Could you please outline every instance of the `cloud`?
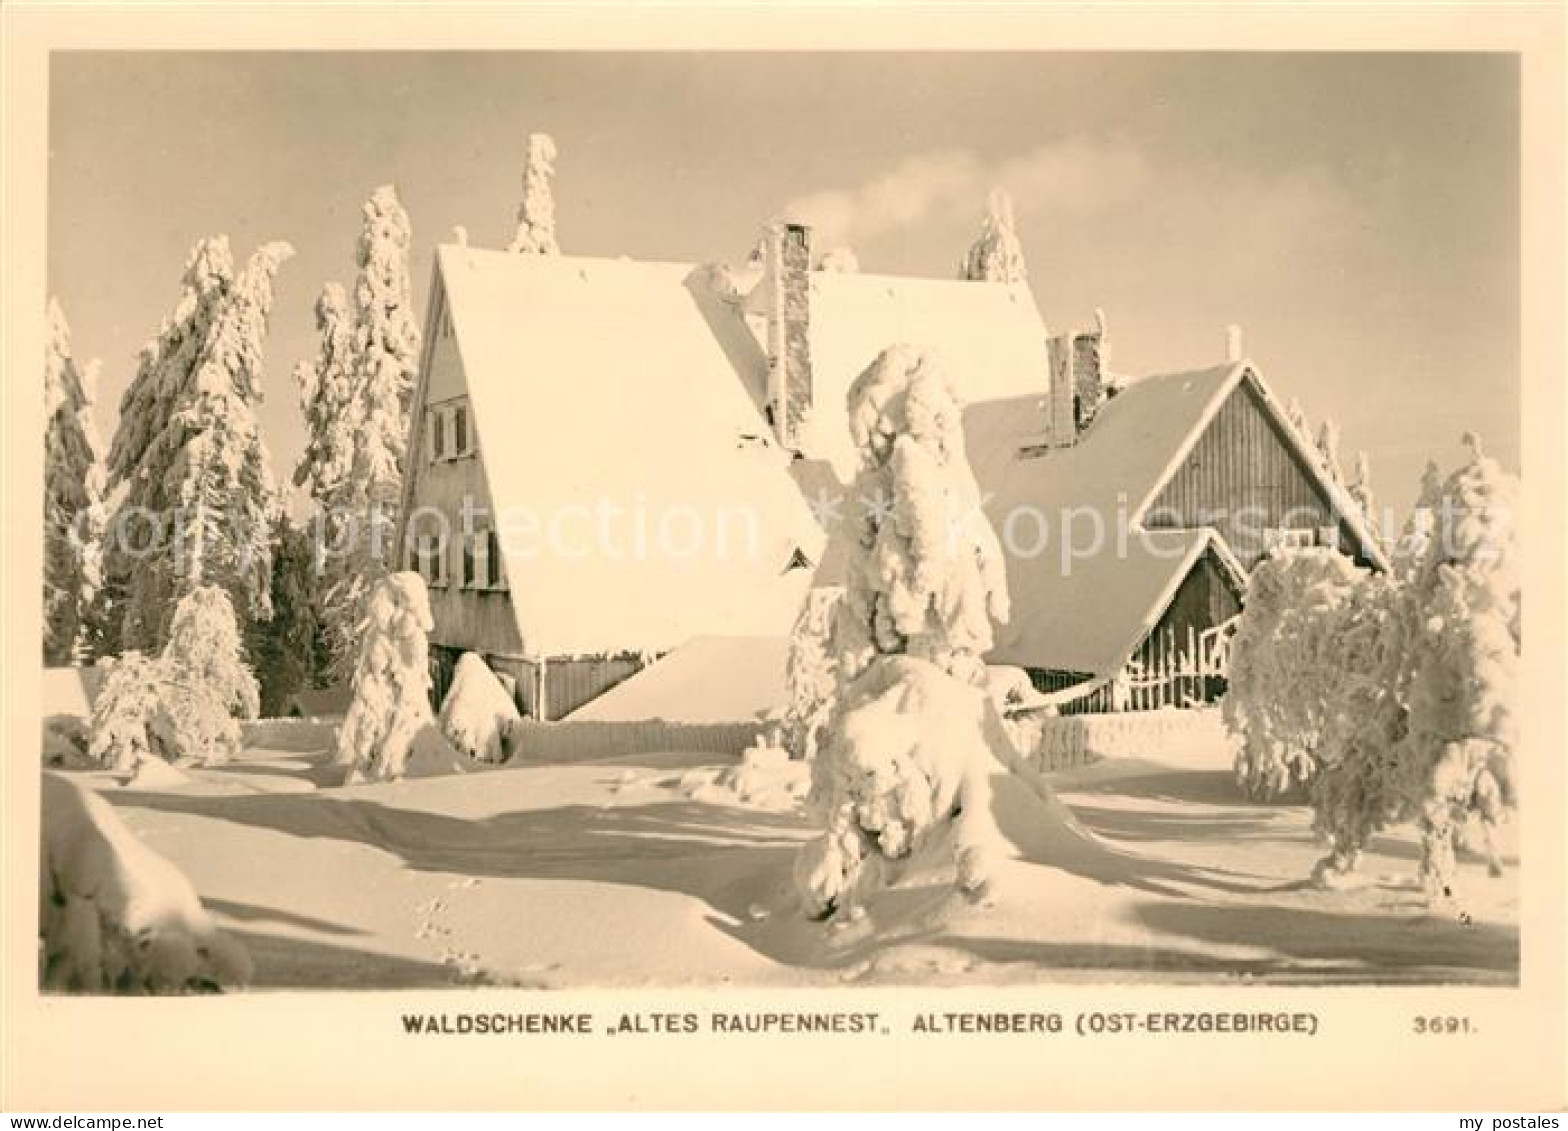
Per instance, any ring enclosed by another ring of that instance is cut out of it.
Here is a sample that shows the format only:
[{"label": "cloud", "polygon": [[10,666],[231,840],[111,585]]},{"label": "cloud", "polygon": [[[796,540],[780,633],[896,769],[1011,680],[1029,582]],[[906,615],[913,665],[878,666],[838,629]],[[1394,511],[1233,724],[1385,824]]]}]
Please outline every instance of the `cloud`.
[{"label": "cloud", "polygon": [[1022,211],[1038,215],[1092,215],[1119,204],[1141,189],[1147,179],[1147,168],[1137,150],[1123,142],[1068,138],[1041,146],[1015,157],[987,163],[966,148],[930,151],[905,158],[888,171],[853,187],[826,189],[799,196],[787,202],[781,210],[783,217],[812,225],[824,244],[864,244],[884,235],[932,221],[949,222],[981,217],[991,188],[1006,188]]}]

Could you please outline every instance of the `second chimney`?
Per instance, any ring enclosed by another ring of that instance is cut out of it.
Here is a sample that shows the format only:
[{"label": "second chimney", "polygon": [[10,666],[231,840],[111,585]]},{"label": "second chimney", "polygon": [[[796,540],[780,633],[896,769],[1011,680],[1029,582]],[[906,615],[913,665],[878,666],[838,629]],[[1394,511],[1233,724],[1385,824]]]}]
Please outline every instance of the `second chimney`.
[{"label": "second chimney", "polygon": [[813,395],[809,334],[811,232],[805,225],[779,222],[768,227],[765,238],[764,281],[767,323],[768,405],[774,428],[782,447],[793,450],[799,448],[802,426],[812,407]]}]

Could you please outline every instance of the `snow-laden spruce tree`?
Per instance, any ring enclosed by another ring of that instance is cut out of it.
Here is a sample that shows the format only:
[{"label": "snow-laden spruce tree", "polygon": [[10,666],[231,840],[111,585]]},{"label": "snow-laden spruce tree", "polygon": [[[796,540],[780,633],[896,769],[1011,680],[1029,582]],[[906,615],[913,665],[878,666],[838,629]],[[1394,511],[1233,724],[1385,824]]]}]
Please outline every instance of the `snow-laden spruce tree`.
[{"label": "snow-laden spruce tree", "polygon": [[965,280],[1013,283],[1026,281],[1027,271],[1020,242],[1016,233],[1012,203],[1008,194],[1001,188],[994,188],[990,194],[981,232],[967,253],[959,271],[959,278]]},{"label": "snow-laden spruce tree", "polygon": [[556,239],[553,188],[557,148],[550,134],[534,133],[528,136],[522,186],[522,198],[517,215],[516,231],[508,250],[520,254],[557,255],[561,253]]},{"label": "snow-laden spruce tree", "polygon": [[1369,530],[1382,542],[1382,525],[1376,512],[1376,500],[1371,481],[1370,460],[1365,450],[1358,450],[1353,467],[1353,477],[1347,488],[1347,493],[1360,509]]},{"label": "snow-laden spruce tree", "polygon": [[1435,510],[1442,488],[1442,478],[1436,462],[1429,459],[1423,472],[1416,502],[1401,534],[1392,548],[1391,555],[1393,569],[1396,576],[1408,579],[1426,558],[1436,521]]},{"label": "snow-laden spruce tree", "polygon": [[885,862],[906,859],[932,844],[952,852],[959,888],[973,892],[983,885],[998,836],[990,810],[990,773],[997,768],[992,745],[1001,724],[986,728],[991,705],[985,690],[983,655],[992,645],[992,620],[1006,620],[1008,601],[1001,548],[984,514],[964,449],[960,401],[936,359],[901,344],[887,349],[855,382],[848,395],[850,430],[862,458],[855,493],[866,505],[833,630],[833,648],[841,689],[812,768],[811,804],[826,825],[822,837],[804,847],[796,865],[797,888],[808,912],[819,917],[849,903],[881,874]]},{"label": "snow-laden spruce tree", "polygon": [[218,929],[185,876],[175,866],[140,842],[103,799],[58,774],[44,773],[42,783],[39,950],[40,986],[52,992],[163,994],[213,992],[249,981],[253,968],[242,945]]},{"label": "snow-laden spruce tree", "polygon": [[1315,444],[1320,466],[1334,483],[1343,483],[1344,477],[1339,455],[1340,432],[1337,423],[1331,419],[1325,418],[1320,426],[1316,437]]},{"label": "snow-laden spruce tree", "polygon": [[338,504],[355,517],[357,532],[326,574],[324,625],[335,672],[346,679],[356,650],[351,632],[360,619],[369,587],[386,572],[396,552],[392,542],[402,490],[410,410],[419,359],[420,331],[412,302],[409,275],[411,226],[392,186],[386,184],[373,192],[363,209],[364,222],[359,242],[354,343],[354,405],[355,443],[347,487]]},{"label": "snow-laden spruce tree", "polygon": [[161,659],[167,692],[164,698],[165,723],[169,729],[168,745],[180,760],[208,764],[226,761],[240,750],[241,736],[236,719],[255,719],[259,710],[259,683],[246,662],[244,646],[232,604],[225,590],[208,584],[191,591],[178,604],[170,626],[169,639]]},{"label": "snow-laden spruce tree", "polygon": [[1304,441],[1311,441],[1311,431],[1309,421],[1304,408],[1297,397],[1293,396],[1289,402],[1286,411],[1286,417],[1293,428]]},{"label": "snow-laden spruce tree", "polygon": [[81,662],[91,652],[92,611],[101,579],[104,474],[91,414],[92,373],[79,370],[73,358],[68,325],[59,302],[52,298],[48,304],[44,383],[45,438],[43,571],[44,575],[43,658],[45,665],[55,666]]},{"label": "snow-laden spruce tree", "polygon": [[270,616],[270,530],[278,499],[255,410],[261,399],[264,343],[275,274],[293,250],[281,241],[262,246],[236,274],[226,236],[199,240],[187,261],[181,301],[156,338],[144,347],[136,374],[121,401],[121,418],[108,459],[112,484],[125,490],[106,545],[106,564],[121,648],[155,649],[164,643],[175,604],[181,596],[206,583],[222,586],[246,620]]},{"label": "snow-laden spruce tree", "polygon": [[306,429],[306,444],[293,476],[294,485],[304,487],[320,506],[329,506],[342,490],[353,468],[355,446],[354,375],[354,313],[344,288],[336,282],[325,284],[314,307],[319,340],[315,363],[299,362],[294,373]]},{"label": "snow-laden spruce tree", "polygon": [[472,760],[498,764],[507,758],[506,737],[509,727],[521,717],[512,697],[483,659],[475,653],[465,652],[458,659],[450,688],[442,703],[439,719],[442,732],[457,750]]},{"label": "snow-laden spruce tree", "polygon": [[838,666],[832,648],[832,629],[844,591],[838,586],[821,586],[809,589],[792,629],[786,664],[786,705],[780,728],[779,743],[795,759],[814,759],[821,744],[824,729],[831,715],[839,688]]},{"label": "snow-laden spruce tree", "polygon": [[337,761],[348,768],[348,781],[389,780],[401,777],[417,737],[435,722],[429,700],[431,681],[428,664],[428,633],[433,625],[425,583],[418,573],[402,572],[382,577],[371,590],[359,632],[360,648],[352,684],[352,699],[337,739]]},{"label": "snow-laden spruce tree", "polygon": [[1437,523],[1424,560],[1410,580],[1411,600],[1417,611],[1407,655],[1409,724],[1402,764],[1422,826],[1421,876],[1429,896],[1439,900],[1453,894],[1454,840],[1472,815],[1479,817],[1494,872],[1499,869],[1491,850],[1492,834],[1517,797],[1515,754],[1519,741],[1518,692],[1521,639],[1521,585],[1518,529],[1520,499],[1519,480],[1482,451],[1479,441],[1469,434],[1472,458],[1444,482],[1435,506]]},{"label": "snow-laden spruce tree", "polygon": [[260,689],[260,705],[263,718],[281,716],[295,692],[320,685],[327,668],[325,641],[319,625],[316,559],[310,533],[282,514],[275,527],[272,582],[273,611],[270,619],[253,626],[249,650],[254,662]]}]

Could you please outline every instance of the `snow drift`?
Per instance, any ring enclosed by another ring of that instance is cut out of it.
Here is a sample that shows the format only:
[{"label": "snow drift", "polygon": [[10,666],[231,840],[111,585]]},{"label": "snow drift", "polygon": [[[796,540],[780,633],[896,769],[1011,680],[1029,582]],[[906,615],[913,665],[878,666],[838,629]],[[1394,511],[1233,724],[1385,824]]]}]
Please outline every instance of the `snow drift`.
[{"label": "snow drift", "polygon": [[187,879],[170,863],[137,840],[105,801],[62,777],[45,772],[42,783],[42,849],[40,855],[40,982],[44,989],[92,993],[155,994],[206,992],[244,984],[251,975],[250,961],[244,947],[218,930]]}]

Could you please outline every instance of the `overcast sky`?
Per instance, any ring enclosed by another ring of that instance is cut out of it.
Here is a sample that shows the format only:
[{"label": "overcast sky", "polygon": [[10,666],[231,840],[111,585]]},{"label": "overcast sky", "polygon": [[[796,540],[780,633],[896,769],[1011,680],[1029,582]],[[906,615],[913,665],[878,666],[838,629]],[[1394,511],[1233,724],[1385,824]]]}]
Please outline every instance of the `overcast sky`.
[{"label": "overcast sky", "polygon": [[1347,472],[1357,448],[1368,450],[1380,499],[1407,506],[1426,457],[1456,462],[1464,429],[1478,429],[1492,452],[1518,467],[1518,72],[1512,57],[1496,55],[1258,54],[163,54],[56,53],[51,70],[50,285],[70,320],[77,357],[104,360],[99,422],[106,440],[137,352],[175,302],[186,249],[202,235],[228,232],[241,259],[263,240],[289,239],[299,254],[281,270],[269,344],[263,422],[280,480],[287,479],[304,441],[291,369],[315,353],[312,302],[326,280],[352,281],[360,202],[376,184],[394,181],[413,222],[415,300],[422,313],[433,247],[461,223],[478,245],[503,247],[513,228],[525,134],[540,129],[557,139],[557,229],[565,253],[686,261],[741,260],[765,219],[790,209],[816,222],[827,242],[853,245],[865,271],[950,276],[974,235],[991,184],[1011,190],[1035,296],[1052,331],[1089,325],[1096,306],[1107,312],[1114,370],[1138,376],[1220,361],[1227,322],[1244,326],[1247,351],[1279,393],[1341,423]]}]

